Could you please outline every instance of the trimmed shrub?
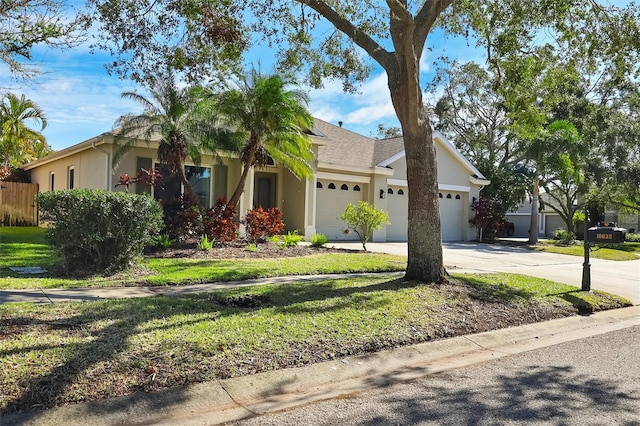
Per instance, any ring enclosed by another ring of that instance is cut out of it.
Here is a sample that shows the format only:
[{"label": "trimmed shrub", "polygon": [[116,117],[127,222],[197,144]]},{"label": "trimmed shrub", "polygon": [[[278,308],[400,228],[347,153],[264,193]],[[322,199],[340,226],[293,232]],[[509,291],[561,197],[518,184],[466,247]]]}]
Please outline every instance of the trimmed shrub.
[{"label": "trimmed shrub", "polygon": [[325,245],[328,241],[328,237],[325,235],[321,233],[316,233],[318,234],[313,234],[310,238],[310,240],[311,246],[316,247],[321,247]]},{"label": "trimmed shrub", "polygon": [[556,240],[556,245],[565,246],[572,245],[575,240],[575,233],[570,232],[563,228],[559,228],[554,231],[554,240]]},{"label": "trimmed shrub", "polygon": [[112,273],[127,268],[136,257],[141,255],[146,245],[156,245],[162,225],[162,209],[159,203],[147,195],[130,194],[100,190],[74,189],[62,191],[53,191],[38,194],[36,198],[42,220],[50,223],[45,236],[48,243],[53,246],[63,260],[63,265],[67,273]]},{"label": "trimmed shrub", "polygon": [[625,240],[628,242],[640,242],[640,233],[627,233],[625,237]]},{"label": "trimmed shrub", "polygon": [[364,201],[358,201],[357,207],[350,203],[346,206],[345,210],[339,217],[349,225],[348,231],[353,230],[359,237],[364,250],[366,251],[366,243],[370,240],[373,235],[374,230],[379,230],[382,226],[389,223],[389,217],[387,213]]},{"label": "trimmed shrub", "polygon": [[245,225],[246,239],[253,242],[260,241],[264,241],[267,239],[277,235],[283,231],[285,225],[281,218],[282,218],[282,213],[280,209],[276,208],[270,208],[266,210],[260,207],[248,211],[241,222]]},{"label": "trimmed shrub", "polygon": [[222,243],[233,241],[237,238],[238,232],[238,223],[234,220],[236,209],[228,206],[225,198],[221,197],[216,201],[216,205],[212,208],[204,210],[202,217],[204,233],[209,239]]},{"label": "trimmed shrub", "polygon": [[289,232],[285,235],[277,235],[270,238],[270,240],[276,247],[283,248],[295,247],[302,241],[304,240],[304,237],[298,234],[297,230],[293,231],[294,232]]}]

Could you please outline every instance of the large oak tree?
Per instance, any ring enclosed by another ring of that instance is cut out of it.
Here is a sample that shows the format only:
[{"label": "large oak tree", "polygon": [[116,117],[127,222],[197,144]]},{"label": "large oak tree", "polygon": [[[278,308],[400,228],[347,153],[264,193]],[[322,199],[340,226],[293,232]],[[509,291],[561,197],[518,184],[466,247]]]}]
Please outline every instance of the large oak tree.
[{"label": "large oak tree", "polygon": [[[437,168],[430,117],[423,105],[420,64],[429,34],[437,25],[452,33],[465,35],[488,34],[493,50],[502,55],[519,55],[537,43],[536,36],[544,30],[556,37],[571,41],[571,47],[577,49],[608,49],[613,60],[637,55],[638,14],[634,4],[624,8],[613,8],[598,2],[505,0],[489,1],[455,0],[342,0],[338,1],[300,0],[183,2],[179,0],[90,0],[101,14],[105,39],[101,42],[122,58],[150,51],[188,71],[216,68],[217,64],[225,64],[236,52],[231,47],[245,47],[250,30],[261,36],[277,53],[280,64],[287,69],[306,71],[310,83],[319,86],[327,78],[341,78],[346,90],[353,90],[371,71],[371,60],[386,71],[390,95],[404,135],[409,190],[408,261],[406,277],[435,283],[444,279],[437,183]],[[219,47],[204,59],[202,49],[189,50],[195,45],[188,40],[209,47],[207,40]],[[536,108],[526,99],[507,99],[514,103],[521,103],[525,111]],[[157,40],[176,47],[165,51],[153,42]],[[150,38],[148,32],[155,25],[162,32]],[[136,61],[115,63],[125,70]]]}]

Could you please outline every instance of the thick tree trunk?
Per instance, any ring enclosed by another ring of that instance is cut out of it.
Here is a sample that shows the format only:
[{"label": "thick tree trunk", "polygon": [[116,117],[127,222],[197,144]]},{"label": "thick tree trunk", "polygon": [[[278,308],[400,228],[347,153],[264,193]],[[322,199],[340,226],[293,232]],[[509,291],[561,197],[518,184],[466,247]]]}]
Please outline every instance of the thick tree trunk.
[{"label": "thick tree trunk", "polygon": [[539,205],[539,180],[536,178],[534,181],[531,209],[530,219],[529,244],[538,244],[538,231],[539,225],[538,221]]},{"label": "thick tree trunk", "polygon": [[436,152],[432,137],[432,130],[427,113],[422,104],[422,95],[419,87],[407,84],[408,79],[400,73],[399,78],[389,77],[389,84],[393,103],[402,127],[406,157],[408,188],[408,262],[405,278],[427,282],[443,282],[445,275],[443,260],[439,207]]}]

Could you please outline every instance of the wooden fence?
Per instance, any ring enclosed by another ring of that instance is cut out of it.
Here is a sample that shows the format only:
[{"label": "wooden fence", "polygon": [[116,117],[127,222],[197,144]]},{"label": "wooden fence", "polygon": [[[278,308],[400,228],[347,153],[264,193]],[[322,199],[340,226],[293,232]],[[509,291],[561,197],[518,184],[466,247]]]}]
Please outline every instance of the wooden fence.
[{"label": "wooden fence", "polygon": [[38,192],[38,184],[32,184],[0,181],[0,224],[7,226],[36,226],[38,222],[35,197]]}]

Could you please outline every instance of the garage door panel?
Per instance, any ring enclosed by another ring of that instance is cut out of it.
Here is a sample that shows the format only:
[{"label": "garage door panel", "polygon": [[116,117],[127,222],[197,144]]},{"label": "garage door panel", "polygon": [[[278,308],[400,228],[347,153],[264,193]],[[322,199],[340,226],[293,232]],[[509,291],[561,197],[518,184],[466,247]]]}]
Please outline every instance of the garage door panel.
[{"label": "garage door panel", "polygon": [[323,186],[317,188],[317,200],[316,231],[325,235],[332,241],[341,240],[359,240],[358,236],[353,232],[345,234],[345,229],[347,229],[347,225],[339,216],[344,212],[346,205],[350,203],[355,205],[360,201],[364,199],[364,185],[346,182],[320,180],[319,183]]},{"label": "garage door panel", "polygon": [[[464,198],[464,193],[449,191],[447,192],[442,192],[442,198],[439,199],[442,236],[442,241],[458,241],[462,240],[462,232],[464,228],[463,220]],[[406,187],[397,187],[389,186],[390,191],[387,191],[388,209],[391,223],[387,227],[387,241],[406,241],[408,233],[408,199]]]}]

